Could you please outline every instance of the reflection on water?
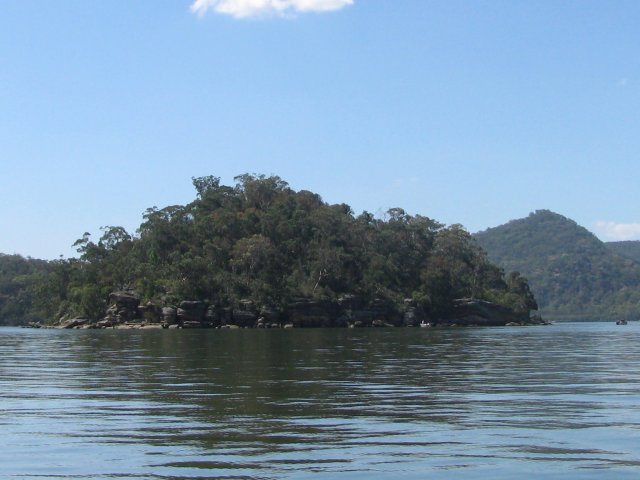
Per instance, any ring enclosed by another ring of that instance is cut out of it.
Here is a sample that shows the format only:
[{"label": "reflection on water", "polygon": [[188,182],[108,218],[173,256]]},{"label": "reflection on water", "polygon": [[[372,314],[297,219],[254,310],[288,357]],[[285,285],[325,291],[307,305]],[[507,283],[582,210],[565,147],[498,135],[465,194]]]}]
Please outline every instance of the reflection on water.
[{"label": "reflection on water", "polygon": [[163,331],[72,331],[0,329],[0,478],[30,479],[63,478],[188,479],[195,478],[308,478],[323,474],[332,478],[511,478],[524,472],[537,478],[636,478],[640,460],[640,325],[560,324],[551,327],[466,329]]}]

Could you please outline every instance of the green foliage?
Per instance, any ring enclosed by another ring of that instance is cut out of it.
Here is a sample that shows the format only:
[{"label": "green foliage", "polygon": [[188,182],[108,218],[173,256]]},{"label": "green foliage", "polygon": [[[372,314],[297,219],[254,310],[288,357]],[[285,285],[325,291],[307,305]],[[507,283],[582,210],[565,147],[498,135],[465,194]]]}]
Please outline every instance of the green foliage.
[{"label": "green foliage", "polygon": [[502,271],[490,262],[473,237],[459,225],[447,227],[427,217],[410,215],[400,208],[390,209],[382,220],[366,212],[356,217],[346,204],[327,205],[319,195],[306,191],[294,192],[280,177],[245,174],[235,178],[235,187],[221,185],[218,177],[210,176],[191,179],[198,195],[190,204],[147,208],[136,237],[119,227],[105,226],[97,243],[86,232],[75,244],[80,255],[78,259],[44,263],[42,270],[26,269],[27,279],[21,280],[17,269],[11,279],[16,285],[8,294],[15,300],[21,295],[30,295],[29,303],[23,310],[11,313],[14,318],[25,318],[29,312],[40,312],[48,318],[77,315],[99,318],[105,314],[109,291],[133,288],[144,300],[168,304],[183,299],[204,300],[224,306],[234,306],[244,299],[252,300],[255,304],[282,307],[297,297],[336,299],[345,294],[356,294],[365,299],[381,298],[400,304],[407,298],[413,299],[434,317],[447,315],[455,298],[472,297],[497,301],[526,311],[535,305],[525,279],[518,275],[505,279]]},{"label": "green foliage", "polygon": [[[571,220],[547,210],[540,210],[523,219],[512,221],[504,225],[475,234],[478,241],[487,251],[490,259],[508,271],[522,272],[527,278],[544,316],[551,318],[590,319],[617,317],[640,318],[640,265],[632,259],[619,255],[589,232]],[[520,298],[528,296],[523,289],[511,286],[509,277],[507,277],[507,284],[519,291]]]},{"label": "green foliage", "polygon": [[39,321],[44,319],[49,312],[44,307],[43,303],[40,299],[41,288],[45,281],[52,275],[53,263],[24,257],[17,255],[8,255],[0,254],[0,324],[14,324],[26,321]]},{"label": "green foliage", "polygon": [[637,240],[633,241],[606,242],[605,246],[615,253],[619,255],[623,256],[640,263],[640,241]]}]

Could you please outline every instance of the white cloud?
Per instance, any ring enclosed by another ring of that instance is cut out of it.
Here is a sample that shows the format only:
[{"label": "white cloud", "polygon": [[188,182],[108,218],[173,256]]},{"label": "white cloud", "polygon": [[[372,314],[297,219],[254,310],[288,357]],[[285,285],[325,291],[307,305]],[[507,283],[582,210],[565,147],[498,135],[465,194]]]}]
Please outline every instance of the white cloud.
[{"label": "white cloud", "polygon": [[236,18],[242,18],[273,15],[282,16],[303,12],[325,12],[337,10],[353,4],[355,0],[195,0],[189,9],[200,16],[211,10],[217,13],[229,15]]},{"label": "white cloud", "polygon": [[599,221],[595,223],[595,228],[598,234],[606,240],[616,241],[631,240],[640,238],[640,223],[619,223],[611,221]]}]

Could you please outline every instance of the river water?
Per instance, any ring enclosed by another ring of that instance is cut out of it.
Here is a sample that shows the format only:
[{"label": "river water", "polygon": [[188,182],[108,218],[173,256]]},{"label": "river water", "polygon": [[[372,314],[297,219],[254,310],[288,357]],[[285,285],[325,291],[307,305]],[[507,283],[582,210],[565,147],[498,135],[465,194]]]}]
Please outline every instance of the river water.
[{"label": "river water", "polygon": [[96,331],[0,329],[0,479],[293,479],[322,478],[359,479],[398,478],[510,479],[517,477],[553,479],[637,479],[640,464],[640,325],[606,322],[530,327],[443,329],[395,329]]}]

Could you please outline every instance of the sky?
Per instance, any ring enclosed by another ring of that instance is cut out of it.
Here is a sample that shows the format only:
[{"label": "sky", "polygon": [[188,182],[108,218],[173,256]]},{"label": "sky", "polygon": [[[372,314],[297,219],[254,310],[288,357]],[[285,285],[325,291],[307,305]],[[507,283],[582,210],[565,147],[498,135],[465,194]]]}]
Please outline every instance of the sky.
[{"label": "sky", "polygon": [[0,6],[0,252],[49,259],[77,255],[71,245],[86,232],[99,239],[102,226],[122,226],[134,234],[147,208],[189,203],[196,198],[191,178],[213,174],[231,186],[235,176],[247,173],[278,175],[295,190],[312,190],[329,203],[348,203],[357,214],[365,210],[380,215],[393,206],[449,224],[460,223],[473,233],[546,208],[571,218],[605,240],[640,239],[640,3],[635,0],[401,0],[151,0],[91,2],[84,0],[4,0]]}]

